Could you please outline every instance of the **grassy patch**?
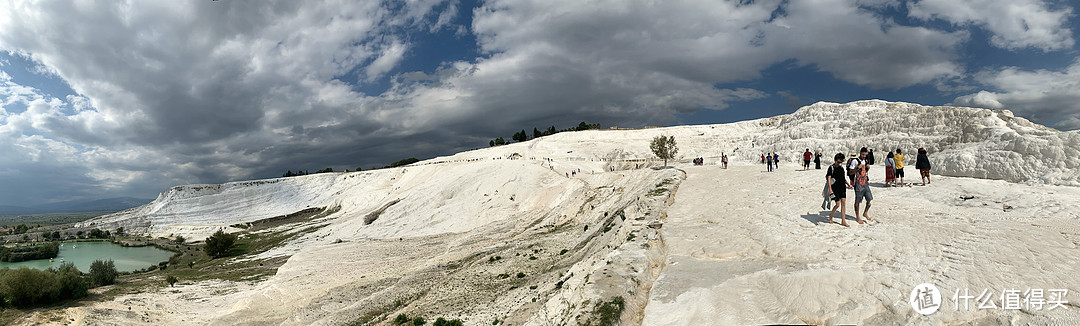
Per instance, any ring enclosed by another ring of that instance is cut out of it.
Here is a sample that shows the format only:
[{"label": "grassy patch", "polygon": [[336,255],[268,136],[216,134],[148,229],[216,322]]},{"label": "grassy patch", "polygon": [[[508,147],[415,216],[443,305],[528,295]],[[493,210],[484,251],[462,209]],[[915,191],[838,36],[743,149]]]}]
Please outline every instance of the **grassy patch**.
[{"label": "grassy patch", "polygon": [[656,196],[660,196],[669,191],[668,189],[664,188],[656,188],[647,193],[647,196],[655,197]]},{"label": "grassy patch", "polygon": [[617,296],[608,301],[597,303],[592,312],[592,316],[583,324],[589,326],[609,326],[618,324],[621,314],[625,307],[624,299],[620,296]]}]

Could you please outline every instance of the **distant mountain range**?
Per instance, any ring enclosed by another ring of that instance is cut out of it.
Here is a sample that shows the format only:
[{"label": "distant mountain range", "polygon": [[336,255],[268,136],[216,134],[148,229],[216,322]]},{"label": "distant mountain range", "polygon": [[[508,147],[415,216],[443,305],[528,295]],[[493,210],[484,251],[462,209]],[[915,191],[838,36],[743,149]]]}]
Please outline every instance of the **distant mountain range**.
[{"label": "distant mountain range", "polygon": [[147,199],[128,197],[113,198],[90,200],[76,200],[27,206],[0,205],[0,215],[34,214],[55,213],[91,212],[119,211],[149,203],[153,199]]}]

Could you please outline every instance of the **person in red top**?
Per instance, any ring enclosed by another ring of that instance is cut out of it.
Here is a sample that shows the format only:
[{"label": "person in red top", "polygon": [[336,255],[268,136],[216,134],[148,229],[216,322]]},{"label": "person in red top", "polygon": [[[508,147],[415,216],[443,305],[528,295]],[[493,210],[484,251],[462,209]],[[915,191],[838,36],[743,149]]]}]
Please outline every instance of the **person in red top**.
[{"label": "person in red top", "polygon": [[810,162],[813,156],[813,154],[809,151],[808,147],[804,153],[804,171],[807,171],[809,168]]}]

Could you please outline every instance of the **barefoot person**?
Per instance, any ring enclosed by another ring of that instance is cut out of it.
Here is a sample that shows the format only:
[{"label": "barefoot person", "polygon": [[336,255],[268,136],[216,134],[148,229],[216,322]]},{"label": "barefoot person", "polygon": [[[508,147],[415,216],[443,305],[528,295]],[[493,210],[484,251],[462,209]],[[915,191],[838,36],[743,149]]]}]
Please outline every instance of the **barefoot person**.
[{"label": "barefoot person", "polygon": [[[871,205],[873,198],[868,181],[868,174],[867,174],[869,166],[866,157],[868,153],[865,147],[860,150],[860,156],[856,161],[858,164],[856,168],[856,176],[854,184],[855,203],[854,206],[857,223],[864,224],[863,218],[870,220],[867,213]],[[860,218],[859,207],[864,198],[866,201],[866,206]]]},{"label": "barefoot person", "polygon": [[887,187],[891,187],[895,186],[895,174],[894,153],[890,151],[886,156],[884,163],[886,167],[885,186]]},{"label": "barefoot person", "polygon": [[927,152],[925,149],[919,147],[916,164],[916,169],[920,170],[920,175],[922,179],[922,185],[924,186],[930,182],[930,174],[929,172],[931,168],[930,163],[928,159]]},{"label": "barefoot person", "polygon": [[846,187],[845,168],[843,165],[844,153],[837,153],[834,157],[834,163],[829,166],[827,173],[827,183],[832,186],[829,189],[829,193],[833,200],[837,202],[833,207],[829,215],[829,223],[833,224],[833,215],[839,207],[841,214],[841,225],[846,227],[850,226],[846,222]]},{"label": "barefoot person", "polygon": [[901,149],[898,148],[894,157],[894,161],[895,165],[894,168],[896,177],[899,178],[899,186],[904,186],[904,169],[903,171],[904,165],[904,157],[902,153]]},{"label": "barefoot person", "polygon": [[804,171],[805,171],[809,170],[810,162],[812,158],[813,154],[810,152],[808,148],[807,148],[803,154]]}]

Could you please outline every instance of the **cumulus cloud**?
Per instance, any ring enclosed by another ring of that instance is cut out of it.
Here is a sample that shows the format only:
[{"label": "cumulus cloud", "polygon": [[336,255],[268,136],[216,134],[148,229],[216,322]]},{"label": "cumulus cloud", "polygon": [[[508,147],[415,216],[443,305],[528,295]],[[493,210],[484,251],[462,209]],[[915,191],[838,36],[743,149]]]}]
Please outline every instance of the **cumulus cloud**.
[{"label": "cumulus cloud", "polygon": [[[820,70],[850,83],[877,88],[899,88],[964,76],[956,51],[968,33],[897,24],[879,13],[903,4],[890,0],[718,1],[689,0],[658,3],[644,0],[550,1],[486,1],[478,8],[463,8],[458,1],[359,2],[342,0],[302,1],[121,1],[97,3],[73,1],[0,2],[0,49],[28,57],[40,71],[68,83],[76,94],[57,99],[0,77],[3,108],[34,106],[21,113],[0,112],[0,143],[19,154],[0,162],[0,171],[21,171],[52,180],[54,176],[27,168],[65,171],[55,175],[55,185],[69,179],[80,186],[54,186],[52,190],[79,188],[77,196],[107,190],[126,196],[153,193],[178,183],[214,182],[280,175],[284,170],[380,166],[407,156],[426,157],[485,145],[488,138],[533,126],[563,126],[571,119],[621,126],[663,125],[679,114],[705,109],[721,110],[735,103],[773,96],[756,88],[721,85],[758,79],[771,66],[793,62]],[[421,33],[473,33],[480,57],[428,67],[406,67]],[[460,13],[470,10],[473,21],[462,23]],[[5,200],[17,201],[30,198],[13,192]],[[1009,106],[1001,90],[995,90],[994,97]],[[31,177],[12,184],[30,184]]]},{"label": "cumulus cloud", "polygon": [[908,4],[910,16],[923,20],[940,19],[959,26],[974,25],[984,28],[992,33],[990,42],[995,46],[1007,49],[1017,49],[1030,47],[1046,51],[1060,50],[1072,48],[1074,43],[1068,21],[1072,13],[1072,8],[1062,6],[1058,9],[1054,9],[1044,1],[1038,0],[918,0]]},{"label": "cumulus cloud", "polygon": [[1015,67],[1006,67],[993,70],[984,70],[976,75],[976,80],[991,89],[958,97],[952,102],[956,105],[999,109],[1005,108],[1029,118],[1035,122],[1066,130],[1080,129],[1076,119],[1080,118],[1080,60],[1059,71],[1043,70],[1026,70]]},{"label": "cumulus cloud", "polygon": [[778,17],[770,24],[765,27],[765,43],[772,53],[782,53],[802,64],[813,65],[819,69],[833,74],[836,78],[857,84],[878,88],[899,88],[958,76],[964,73],[962,66],[955,62],[957,48],[969,35],[964,32],[946,32],[923,27],[898,25],[870,9],[888,7],[892,2],[872,1],[864,2],[840,0],[788,1],[783,9],[786,14]]}]

